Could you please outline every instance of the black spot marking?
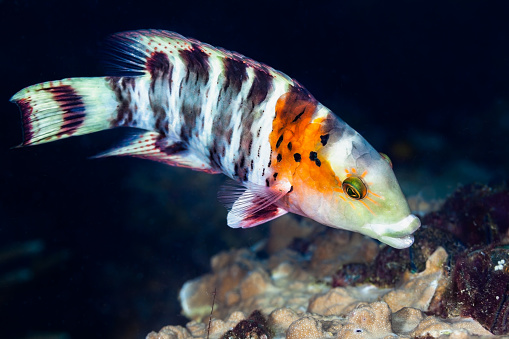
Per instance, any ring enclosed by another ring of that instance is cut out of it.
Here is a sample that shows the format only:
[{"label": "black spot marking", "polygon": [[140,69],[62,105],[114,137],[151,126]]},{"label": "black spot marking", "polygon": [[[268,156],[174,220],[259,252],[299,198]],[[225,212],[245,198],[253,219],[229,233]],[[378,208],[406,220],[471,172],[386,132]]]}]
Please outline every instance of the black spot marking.
[{"label": "black spot marking", "polygon": [[290,141],[287,146],[289,148],[287,149],[291,151],[292,149],[292,144]]},{"label": "black spot marking", "polygon": [[271,167],[271,161],[270,159],[267,167]]},{"label": "black spot marking", "polygon": [[304,110],[296,116],[293,120],[292,123],[296,122],[305,112],[305,110]]},{"label": "black spot marking", "polygon": [[300,162],[301,160],[301,155],[299,153],[295,153],[294,155],[294,159],[296,162]]},{"label": "black spot marking", "polygon": [[278,175],[277,171],[276,173],[273,174],[273,177],[275,181]]},{"label": "black spot marking", "polygon": [[282,160],[282,156],[283,155],[279,154],[277,156],[277,162],[280,162]]},{"label": "black spot marking", "polygon": [[247,149],[247,155],[249,156],[251,155],[252,145],[253,144],[252,135],[249,139],[249,145]]},{"label": "black spot marking", "polygon": [[250,165],[251,170],[253,170],[254,166],[254,162],[252,159]]},{"label": "black spot marking", "polygon": [[329,134],[325,134],[327,135],[321,135],[320,137],[322,145],[325,146],[327,143],[329,138]]},{"label": "black spot marking", "polygon": [[281,144],[283,140],[283,135],[281,135],[277,141],[276,145],[276,149],[277,147],[278,149]]},{"label": "black spot marking", "polygon": [[309,157],[311,161],[315,161],[317,158],[317,153],[313,151],[311,151]]},{"label": "black spot marking", "polygon": [[293,190],[293,184],[288,192],[289,193],[291,193]]},{"label": "black spot marking", "polygon": [[266,179],[266,186],[269,187],[270,186],[269,181],[269,179]]},{"label": "black spot marking", "polygon": [[268,93],[272,87],[272,77],[267,71],[260,69],[255,68],[254,73],[254,79],[250,90],[247,97],[248,100],[252,101],[253,105],[256,106],[260,104],[260,103],[264,101]]},{"label": "black spot marking", "polygon": [[321,165],[321,161],[318,159],[317,160],[316,158],[315,163],[319,168]]},{"label": "black spot marking", "polygon": [[243,83],[247,78],[246,65],[241,60],[230,58],[224,58],[223,61],[225,72],[224,90],[227,90],[230,86],[236,93],[240,92]]},{"label": "black spot marking", "polygon": [[265,168],[263,168],[262,171],[262,178],[265,174]]}]

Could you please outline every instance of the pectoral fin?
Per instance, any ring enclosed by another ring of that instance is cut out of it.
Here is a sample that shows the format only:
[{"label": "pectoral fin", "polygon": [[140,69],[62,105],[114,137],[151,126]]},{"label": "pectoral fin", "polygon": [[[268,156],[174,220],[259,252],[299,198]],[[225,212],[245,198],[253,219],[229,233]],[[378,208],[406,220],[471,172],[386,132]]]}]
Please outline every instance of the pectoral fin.
[{"label": "pectoral fin", "polygon": [[235,184],[229,184],[222,187],[217,195],[219,199],[229,210],[227,218],[228,227],[237,228],[247,228],[256,226],[274,219],[289,212],[279,206],[275,203],[286,194],[290,191],[291,185],[282,184],[278,187],[274,187],[268,188],[252,184],[248,184],[246,187]]}]

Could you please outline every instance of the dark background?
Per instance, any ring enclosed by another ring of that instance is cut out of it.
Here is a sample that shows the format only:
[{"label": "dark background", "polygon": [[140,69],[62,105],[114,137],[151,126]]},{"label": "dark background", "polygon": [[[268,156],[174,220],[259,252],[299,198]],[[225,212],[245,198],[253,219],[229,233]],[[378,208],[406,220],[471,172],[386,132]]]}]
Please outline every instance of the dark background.
[{"label": "dark background", "polygon": [[507,178],[509,129],[509,9],[505,1],[261,1],[112,1],[0,0],[1,49],[0,138],[0,338],[27,338],[49,333],[58,338],[142,338],[150,331],[169,324],[184,324],[187,320],[181,316],[177,296],[182,283],[208,271],[209,256],[223,249],[253,245],[267,233],[267,225],[250,230],[231,230],[225,225],[226,210],[214,199],[222,178],[128,158],[87,159],[113,145],[126,131],[111,131],[23,149],[10,149],[21,142],[21,127],[18,109],[7,101],[15,92],[31,84],[68,77],[105,75],[101,62],[104,38],[117,31],[147,28],[168,29],[214,45],[234,50],[289,74],[309,89],[313,95],[366,137],[379,150],[390,154],[405,193],[431,199],[444,197],[459,184],[498,182]]}]

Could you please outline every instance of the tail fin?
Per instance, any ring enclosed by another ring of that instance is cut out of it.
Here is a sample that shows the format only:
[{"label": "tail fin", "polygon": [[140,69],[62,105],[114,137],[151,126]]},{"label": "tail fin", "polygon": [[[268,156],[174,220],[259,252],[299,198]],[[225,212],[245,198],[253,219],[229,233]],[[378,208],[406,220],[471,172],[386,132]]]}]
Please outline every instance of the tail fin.
[{"label": "tail fin", "polygon": [[11,102],[16,103],[21,110],[23,122],[24,138],[22,145],[36,145],[76,135],[86,134],[110,128],[113,120],[118,103],[115,93],[108,84],[107,78],[71,78],[58,81],[45,82],[28,87],[18,92],[11,98]]}]

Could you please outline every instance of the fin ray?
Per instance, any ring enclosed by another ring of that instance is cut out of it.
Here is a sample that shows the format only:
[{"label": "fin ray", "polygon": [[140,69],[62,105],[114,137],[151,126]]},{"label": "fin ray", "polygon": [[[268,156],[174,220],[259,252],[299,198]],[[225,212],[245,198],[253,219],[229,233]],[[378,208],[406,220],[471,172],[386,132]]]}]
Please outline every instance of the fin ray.
[{"label": "fin ray", "polygon": [[145,132],[137,134],[133,137],[126,140],[119,146],[95,156],[92,158],[99,158],[113,156],[131,156],[159,162],[173,166],[189,168],[194,170],[207,172],[212,174],[220,172],[210,167],[207,163],[202,161],[185,147],[179,146],[180,142],[170,143],[164,139],[162,139],[160,134],[156,132]]},{"label": "fin ray", "polygon": [[218,198],[229,210],[227,219],[229,227],[236,228],[246,228],[255,226],[269,221],[287,213],[283,208],[277,206],[276,202],[281,199],[284,195],[288,193],[289,189],[272,189],[250,183],[244,183],[244,186],[235,182],[230,182],[222,186],[218,194]]},{"label": "fin ray", "polygon": [[[190,40],[174,32],[158,30],[138,30],[136,31],[128,31],[114,34],[107,40],[108,52],[106,62],[105,62],[110,72],[114,75],[125,75],[132,76],[148,74],[147,60],[151,57],[152,53],[157,52],[160,45],[164,44],[167,49],[169,44],[174,44],[169,47],[177,50],[182,49],[184,45],[189,45]],[[162,52],[162,47],[158,50]]]},{"label": "fin ray", "polygon": [[110,122],[117,106],[115,95],[108,86],[105,78],[75,78],[56,81],[51,81],[30,86],[18,92],[11,98],[11,102],[16,103],[21,110],[23,130],[23,141],[21,146],[40,144],[74,135],[81,135],[111,128]]}]

